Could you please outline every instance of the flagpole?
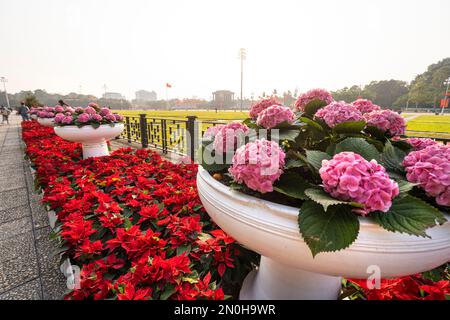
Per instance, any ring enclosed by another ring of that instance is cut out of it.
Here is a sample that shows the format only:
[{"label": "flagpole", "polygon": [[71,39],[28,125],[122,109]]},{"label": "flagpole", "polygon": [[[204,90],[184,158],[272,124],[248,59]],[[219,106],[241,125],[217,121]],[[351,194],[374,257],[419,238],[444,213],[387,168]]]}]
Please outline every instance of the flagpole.
[{"label": "flagpole", "polygon": [[170,110],[170,105],[168,97],[168,87],[167,82],[165,87],[166,91],[166,99],[167,109]]}]

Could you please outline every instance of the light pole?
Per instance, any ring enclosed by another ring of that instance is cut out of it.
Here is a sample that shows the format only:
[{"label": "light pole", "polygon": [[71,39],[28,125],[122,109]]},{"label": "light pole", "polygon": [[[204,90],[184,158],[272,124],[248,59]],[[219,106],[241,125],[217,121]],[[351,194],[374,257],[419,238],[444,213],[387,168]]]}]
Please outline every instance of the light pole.
[{"label": "light pole", "polygon": [[10,109],[10,105],[8,96],[6,88],[6,83],[8,80],[4,77],[0,77],[0,80],[3,84],[6,100],[8,109]]},{"label": "light pole", "polygon": [[442,106],[441,114],[445,113],[444,112],[444,108],[448,98],[447,98],[450,82],[450,77],[446,79],[443,84],[446,85],[446,89],[444,98],[444,102]]},{"label": "light pole", "polygon": [[243,62],[246,58],[246,49],[244,48],[240,48],[239,52],[241,65],[241,76],[240,95],[240,110],[242,113],[243,109]]}]

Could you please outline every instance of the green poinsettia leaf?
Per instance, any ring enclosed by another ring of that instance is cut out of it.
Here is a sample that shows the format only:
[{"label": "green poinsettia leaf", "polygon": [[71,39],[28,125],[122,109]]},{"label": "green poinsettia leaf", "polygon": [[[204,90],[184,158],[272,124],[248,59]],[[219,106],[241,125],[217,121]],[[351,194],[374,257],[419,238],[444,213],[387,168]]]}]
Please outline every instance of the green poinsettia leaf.
[{"label": "green poinsettia leaf", "polygon": [[349,122],[345,122],[337,124],[332,130],[336,133],[342,134],[347,133],[360,133],[364,128],[366,124],[365,121],[347,121]]},{"label": "green poinsettia leaf", "polygon": [[161,293],[160,300],[166,300],[171,296],[177,291],[176,287],[172,284],[170,284],[166,286],[166,288],[162,294]]},{"label": "green poinsettia leaf", "polygon": [[380,156],[378,151],[375,146],[369,143],[363,138],[359,138],[349,137],[337,144],[335,150],[335,154],[346,151],[354,152],[360,155],[367,160],[371,161],[372,159],[379,160]]},{"label": "green poinsettia leaf", "polygon": [[314,258],[319,252],[332,252],[344,249],[350,246],[357,238],[359,230],[359,221],[357,216],[352,212],[350,207],[341,205],[332,207],[326,212],[321,205],[310,200],[303,203],[298,218],[299,230],[304,240],[309,247]]},{"label": "green poinsettia leaf", "polygon": [[310,183],[303,179],[299,175],[286,173],[281,176],[279,180],[275,183],[274,188],[275,191],[286,195],[293,198],[305,200],[309,198],[305,194],[305,190],[312,187]]},{"label": "green poinsettia leaf", "polygon": [[311,200],[323,206],[324,210],[327,211],[329,206],[342,205],[347,205],[359,208],[363,208],[364,206],[365,205],[359,203],[353,202],[349,202],[336,199],[332,197],[322,189],[316,188],[310,188],[305,190],[305,195]]},{"label": "green poinsettia leaf", "polygon": [[327,105],[328,104],[324,101],[319,99],[315,99],[306,104],[304,111],[304,113],[310,116],[314,116],[315,113],[321,108]]},{"label": "green poinsettia leaf", "polygon": [[406,154],[405,152],[398,148],[393,146],[390,141],[387,141],[381,155],[381,163],[387,170],[397,172],[403,173],[404,172],[404,168],[402,164],[402,162]]},{"label": "green poinsettia leaf", "polygon": [[374,212],[371,215],[380,226],[389,231],[404,233],[416,236],[429,237],[426,233],[426,229],[444,223],[446,220],[441,212],[431,205],[422,200],[409,195],[402,197],[398,197],[394,199],[391,207],[388,212]]},{"label": "green poinsettia leaf", "polygon": [[310,164],[317,170],[321,169],[322,164],[322,160],[327,160],[332,159],[330,155],[324,152],[315,150],[306,150],[306,158],[309,164]]}]

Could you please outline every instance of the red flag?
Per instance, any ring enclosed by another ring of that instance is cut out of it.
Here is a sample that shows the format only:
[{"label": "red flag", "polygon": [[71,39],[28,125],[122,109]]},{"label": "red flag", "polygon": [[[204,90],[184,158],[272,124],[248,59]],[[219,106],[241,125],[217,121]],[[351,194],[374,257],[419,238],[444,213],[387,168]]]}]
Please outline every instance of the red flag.
[{"label": "red flag", "polygon": [[173,87],[172,86],[171,84],[167,83],[166,82],[166,87],[169,88]]}]

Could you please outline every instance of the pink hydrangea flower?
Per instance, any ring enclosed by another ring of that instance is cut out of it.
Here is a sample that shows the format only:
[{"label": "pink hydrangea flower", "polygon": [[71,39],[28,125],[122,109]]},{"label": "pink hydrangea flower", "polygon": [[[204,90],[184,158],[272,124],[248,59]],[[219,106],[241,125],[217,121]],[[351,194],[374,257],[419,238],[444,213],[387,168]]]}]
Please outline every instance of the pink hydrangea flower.
[{"label": "pink hydrangea flower", "polygon": [[84,110],[85,113],[90,114],[92,115],[97,113],[95,109],[94,108],[89,106],[90,107],[86,107]]},{"label": "pink hydrangea flower", "polygon": [[91,114],[91,119],[95,121],[100,122],[104,119],[103,118],[100,114],[93,114],[92,116]]},{"label": "pink hydrangea flower", "polygon": [[89,104],[88,102],[88,107],[95,108],[93,109],[99,108],[99,105],[98,104],[94,102],[90,102]]},{"label": "pink hydrangea flower", "polygon": [[79,114],[84,112],[84,108],[80,107],[76,107],[75,110],[75,112]]},{"label": "pink hydrangea flower", "polygon": [[232,122],[228,124],[223,126],[217,133],[215,137],[213,145],[216,152],[221,153],[233,152],[239,145],[243,143],[245,136],[249,129],[245,124],[238,122]]},{"label": "pink hydrangea flower", "polygon": [[334,128],[337,124],[345,122],[354,121],[359,121],[364,120],[361,112],[351,105],[346,103],[343,101],[339,102],[335,101],[320,109],[316,112],[315,117],[323,119],[329,127]]},{"label": "pink hydrangea flower", "polygon": [[434,197],[439,205],[446,206],[450,206],[450,145],[435,144],[427,147],[421,150],[411,152],[403,159],[403,165],[405,168],[408,181],[419,184],[429,196]]},{"label": "pink hydrangea flower", "polygon": [[334,101],[332,97],[331,93],[324,89],[318,88],[317,89],[313,89],[308,91],[307,92],[300,95],[294,105],[294,110],[297,111],[304,111],[305,106],[310,102],[317,99],[322,101],[326,103],[327,105]]},{"label": "pink hydrangea flower", "polygon": [[429,138],[416,138],[412,137],[414,138],[407,138],[406,141],[408,143],[412,146],[415,151],[424,149],[429,146],[437,145],[439,143],[434,140]]},{"label": "pink hydrangea flower", "polygon": [[211,138],[215,137],[219,130],[221,130],[222,127],[224,127],[224,125],[216,125],[214,126],[208,127],[203,136],[203,138]]},{"label": "pink hydrangea flower", "polygon": [[65,116],[63,115],[65,114],[59,113],[55,115],[54,122],[57,123],[62,123],[63,120]]},{"label": "pink hydrangea flower", "polygon": [[284,122],[291,123],[295,121],[295,115],[290,108],[279,105],[272,105],[259,113],[256,122],[259,125],[267,129],[270,129]]},{"label": "pink hydrangea flower", "polygon": [[385,109],[386,110],[373,111],[369,113],[364,114],[364,117],[368,125],[376,127],[380,130],[387,133],[392,136],[403,135],[405,132],[406,127],[406,123],[404,119],[401,115],[394,111]]},{"label": "pink hydrangea flower", "polygon": [[77,119],[78,121],[78,122],[82,123],[86,123],[90,121],[91,117],[88,113],[83,113],[79,115]]},{"label": "pink hydrangea flower", "polygon": [[358,99],[353,102],[352,103],[353,106],[363,114],[375,111],[381,110],[380,106],[373,104],[372,101],[371,101],[367,99]]},{"label": "pink hydrangea flower", "polygon": [[104,117],[109,121],[114,122],[116,121],[116,118],[114,114],[109,114]]},{"label": "pink hydrangea flower", "polygon": [[233,176],[234,180],[239,183],[245,183],[246,186],[253,190],[263,193],[272,192],[274,182],[277,181],[283,172],[283,168],[285,163],[285,154],[276,142],[263,139],[259,140],[256,140],[240,147],[236,152],[232,160],[232,165],[229,169],[229,173]]},{"label": "pink hydrangea flower", "polygon": [[121,122],[122,122],[124,118],[123,115],[119,114],[114,114],[115,118],[116,121]]},{"label": "pink hydrangea flower", "polygon": [[65,124],[69,125],[72,124],[73,121],[73,117],[71,116],[64,116],[63,120],[62,118],[62,123]]},{"label": "pink hydrangea flower", "polygon": [[387,212],[392,204],[392,199],[399,194],[398,184],[394,181],[390,179],[384,167],[378,164],[376,160],[368,161],[358,154],[351,152],[342,152],[337,154],[330,160],[323,160],[322,165],[319,171],[325,191],[335,198],[345,201],[352,201],[364,204],[364,209],[359,213],[366,214],[373,211],[378,211]]},{"label": "pink hydrangea flower", "polygon": [[55,106],[54,111],[58,113],[61,113],[65,111],[64,109],[65,108],[59,105],[57,106]]},{"label": "pink hydrangea flower", "polygon": [[75,109],[72,107],[68,106],[68,108],[67,106],[65,110],[66,112],[67,113],[71,113],[71,114],[75,113]]},{"label": "pink hydrangea flower", "polygon": [[112,113],[110,109],[106,108],[101,108],[100,112],[98,113],[102,116],[106,116]]},{"label": "pink hydrangea flower", "polygon": [[249,114],[251,118],[256,119],[259,113],[271,106],[276,105],[280,105],[281,107],[281,103],[277,101],[274,97],[270,97],[270,98],[263,99],[259,101],[253,105],[252,106]]}]

